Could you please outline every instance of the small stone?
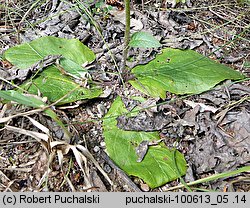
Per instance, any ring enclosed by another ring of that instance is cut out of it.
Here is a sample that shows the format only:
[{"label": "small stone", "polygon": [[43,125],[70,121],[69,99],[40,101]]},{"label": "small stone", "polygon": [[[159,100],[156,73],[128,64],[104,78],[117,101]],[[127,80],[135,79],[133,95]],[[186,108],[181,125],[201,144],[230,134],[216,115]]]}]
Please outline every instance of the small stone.
[{"label": "small stone", "polygon": [[100,103],[100,104],[97,105],[98,114],[96,115],[100,118],[101,118],[105,115],[106,111],[106,109],[104,105]]},{"label": "small stone", "polygon": [[146,184],[144,183],[140,185],[140,186],[142,190],[142,191],[147,192],[150,190],[149,186]]},{"label": "small stone", "polygon": [[95,151],[93,152],[97,152],[96,153],[100,151],[100,147],[99,146],[95,146],[93,150]]},{"label": "small stone", "polygon": [[106,143],[104,142],[102,142],[100,143],[101,147],[105,147],[106,145]]},{"label": "small stone", "polygon": [[123,187],[125,191],[129,192],[130,190],[128,186],[129,185],[124,185]]},{"label": "small stone", "polygon": [[107,173],[111,173],[112,169],[111,168],[108,164],[105,164],[104,167],[105,172]]},{"label": "small stone", "polygon": [[169,186],[170,185],[166,185],[161,188],[163,192],[168,190]]}]

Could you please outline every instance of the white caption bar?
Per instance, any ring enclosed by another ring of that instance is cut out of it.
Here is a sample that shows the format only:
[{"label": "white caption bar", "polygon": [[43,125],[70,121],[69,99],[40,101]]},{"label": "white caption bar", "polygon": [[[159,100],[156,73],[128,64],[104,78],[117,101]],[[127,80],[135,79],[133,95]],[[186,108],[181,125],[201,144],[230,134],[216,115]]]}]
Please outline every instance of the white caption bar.
[{"label": "white caption bar", "polygon": [[227,193],[216,192],[210,193],[186,193],[174,192],[158,193],[154,192],[148,193],[110,193],[112,192],[106,193],[95,192],[87,193],[83,192],[71,193],[63,193],[41,192],[33,193],[35,192],[23,193],[4,192],[0,194],[0,208],[9,207],[36,207],[34,208],[65,207],[74,206],[74,208],[83,207],[95,208],[112,207],[124,208],[151,207],[155,208],[168,207],[174,208],[176,207],[189,208],[217,207],[221,208],[231,206],[243,208],[249,207],[250,201],[250,192],[246,193],[239,193],[235,192]]}]

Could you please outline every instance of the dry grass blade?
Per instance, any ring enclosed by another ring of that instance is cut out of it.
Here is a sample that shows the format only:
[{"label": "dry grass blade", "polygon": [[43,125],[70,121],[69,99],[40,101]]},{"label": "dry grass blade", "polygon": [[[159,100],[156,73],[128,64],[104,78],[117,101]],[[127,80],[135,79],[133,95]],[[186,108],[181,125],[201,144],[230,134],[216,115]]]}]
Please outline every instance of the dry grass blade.
[{"label": "dry grass blade", "polygon": [[4,191],[5,192],[12,192],[14,191],[10,188],[12,185],[16,180],[13,180],[9,182]]},{"label": "dry grass blade", "polygon": [[3,118],[4,115],[8,107],[8,105],[7,104],[3,105],[3,106],[0,112],[0,119]]},{"label": "dry grass blade", "polygon": [[26,136],[31,136],[31,137],[36,139],[38,142],[42,142],[43,141],[48,142],[49,138],[49,136],[47,134],[41,133],[36,132],[27,130],[20,128],[12,126],[6,125],[5,124],[5,128],[8,130],[23,134],[28,135]]},{"label": "dry grass blade", "polygon": [[5,170],[16,171],[25,172],[29,172],[33,169],[31,168],[22,168],[14,167],[10,167],[8,168],[1,168],[1,170]]},{"label": "dry grass blade", "polygon": [[34,165],[36,161],[34,160],[30,160],[32,161],[28,161],[27,163],[24,163],[17,166],[21,168],[27,167],[31,165]]},{"label": "dry grass blade", "polygon": [[92,155],[88,150],[88,149],[84,147],[81,145],[77,145],[76,147],[81,150],[83,154],[91,160],[97,168],[103,175],[110,184],[112,187],[113,185],[113,183],[105,172],[100,166],[93,156]]},{"label": "dry grass blade", "polygon": [[[88,179],[90,178],[88,172],[89,172],[87,164],[87,158],[90,159],[97,168],[103,175],[110,184],[112,187],[113,185],[113,183],[105,172],[100,166],[93,156],[92,155],[88,150],[88,149],[81,145],[71,145],[65,142],[61,141],[53,141],[55,142],[51,142],[51,146],[52,150],[55,149],[56,149],[59,160],[59,164],[62,164],[63,155],[67,154],[69,152],[70,148],[73,152],[77,162],[85,177]],[[87,185],[89,189],[91,186],[90,180],[89,179]],[[86,164],[84,168],[82,164]]]},{"label": "dry grass blade", "polygon": [[58,149],[60,150],[57,150],[56,154],[57,152],[57,155],[59,164],[62,169],[63,161],[63,155],[62,150]]},{"label": "dry grass blade", "polygon": [[72,183],[68,177],[69,176],[65,176],[66,179],[68,184],[69,184],[70,187],[73,192],[76,192],[76,190]]},{"label": "dry grass blade", "polygon": [[49,129],[43,125],[32,118],[28,116],[24,116],[27,118],[31,121],[31,123],[42,131],[48,135],[49,135]]},{"label": "dry grass blade", "polygon": [[[72,183],[68,177],[68,173],[65,174],[62,167],[63,167],[63,158],[64,158],[62,150],[58,149],[56,151],[58,159],[59,164],[62,172],[64,176],[64,180],[60,186],[61,188],[65,182],[66,180],[68,184],[72,191],[75,192],[76,190]],[[69,171],[70,169],[70,163],[68,169]]]},{"label": "dry grass blade", "polygon": [[43,111],[45,109],[34,109],[36,110],[32,110],[25,112],[10,116],[6,117],[0,118],[0,123],[4,123],[7,122],[12,119],[19,116],[26,116],[36,113]]},{"label": "dry grass blade", "polygon": [[[29,136],[33,138],[40,143],[43,147],[45,149],[49,152],[51,152],[50,141],[50,136],[46,134],[33,131],[31,131],[16,127],[7,125],[5,125],[5,129],[19,133]],[[41,123],[39,126],[41,127]],[[46,128],[45,126],[44,128]]]},{"label": "dry grass blade", "polygon": [[[55,150],[58,156],[60,166],[62,167],[63,159],[63,155],[65,155],[69,153],[69,150],[73,150],[72,151],[79,166],[84,176],[86,188],[87,189],[91,188],[93,186],[90,180],[89,171],[87,164],[87,159],[82,153],[78,151],[74,145],[71,145],[65,142],[57,141],[53,141],[55,142],[51,142],[51,146],[52,150]],[[70,182],[69,184],[72,190],[76,190],[73,187],[72,183]],[[70,181],[66,176],[66,180],[69,182]],[[84,163],[84,167],[83,165]]]},{"label": "dry grass blade", "polygon": [[[78,164],[83,173],[86,180],[86,189],[88,189],[92,187],[93,185],[90,181],[89,169],[87,167],[87,161],[86,157],[77,150],[75,146],[71,145],[70,145],[75,157]],[[83,168],[82,164],[86,165],[85,166],[85,168]]]}]

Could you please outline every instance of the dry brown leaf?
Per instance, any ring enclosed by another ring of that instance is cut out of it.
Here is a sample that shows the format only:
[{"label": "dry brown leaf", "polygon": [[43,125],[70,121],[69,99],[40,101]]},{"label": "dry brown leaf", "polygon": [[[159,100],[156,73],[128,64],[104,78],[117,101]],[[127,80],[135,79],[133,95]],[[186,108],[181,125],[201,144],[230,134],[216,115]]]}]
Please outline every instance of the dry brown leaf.
[{"label": "dry brown leaf", "polygon": [[200,112],[210,111],[214,113],[215,113],[219,110],[218,109],[212,106],[207,105],[203,103],[199,103],[188,100],[184,100],[184,103],[192,107],[193,108],[195,108],[198,104],[200,107]]}]

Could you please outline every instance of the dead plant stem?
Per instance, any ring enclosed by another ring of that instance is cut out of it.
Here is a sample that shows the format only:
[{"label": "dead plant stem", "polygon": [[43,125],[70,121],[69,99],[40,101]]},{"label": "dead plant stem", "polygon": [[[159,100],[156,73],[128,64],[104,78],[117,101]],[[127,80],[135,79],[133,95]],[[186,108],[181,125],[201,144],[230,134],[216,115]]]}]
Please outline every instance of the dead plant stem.
[{"label": "dead plant stem", "polygon": [[125,38],[124,42],[123,59],[123,63],[121,71],[122,74],[127,74],[125,73],[126,67],[126,63],[128,52],[128,48],[130,37],[130,0],[125,0],[125,22],[126,20],[125,27]]}]

